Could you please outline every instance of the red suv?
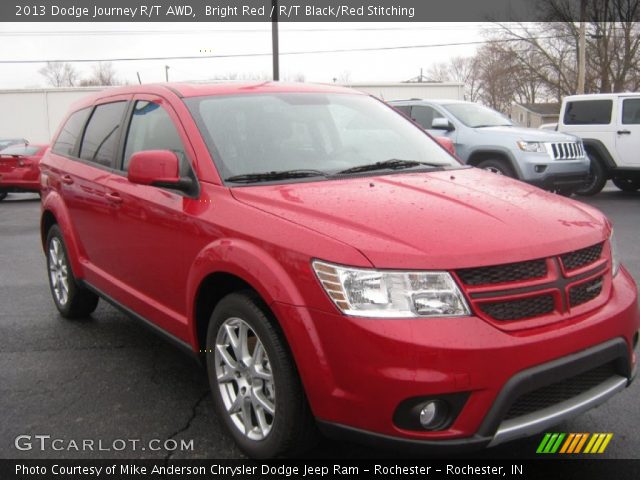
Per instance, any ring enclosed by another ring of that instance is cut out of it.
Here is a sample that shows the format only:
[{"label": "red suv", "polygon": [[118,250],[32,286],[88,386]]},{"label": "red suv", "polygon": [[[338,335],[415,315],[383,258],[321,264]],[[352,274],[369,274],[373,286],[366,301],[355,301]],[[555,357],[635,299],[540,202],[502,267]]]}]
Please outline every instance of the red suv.
[{"label": "red suv", "polygon": [[461,449],[489,446],[533,434],[604,401],[630,384],[635,372],[639,321],[636,287],[629,273],[617,261],[611,223],[597,210],[519,182],[462,165],[423,130],[380,101],[349,89],[324,86],[265,83],[241,85],[171,84],[110,89],[74,105],[41,164],[43,191],[41,228],[53,300],[64,318],[87,317],[102,297],[204,360],[218,413],[239,446],[251,457],[287,455],[310,448],[317,432],[368,442]]}]

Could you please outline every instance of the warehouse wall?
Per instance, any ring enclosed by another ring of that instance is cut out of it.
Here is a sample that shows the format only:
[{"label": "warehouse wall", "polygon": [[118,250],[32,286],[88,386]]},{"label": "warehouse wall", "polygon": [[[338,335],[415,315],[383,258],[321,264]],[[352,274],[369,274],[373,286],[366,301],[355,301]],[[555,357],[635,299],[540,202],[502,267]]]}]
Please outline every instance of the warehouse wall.
[{"label": "warehouse wall", "polygon": [[397,100],[403,100],[415,98],[424,99],[449,99],[464,100],[464,85],[460,83],[445,82],[439,83],[377,83],[353,83],[346,85],[354,89],[368,93],[386,101]]},{"label": "warehouse wall", "polygon": [[25,138],[32,143],[48,143],[72,104],[85,96],[101,90],[101,88],[87,87],[89,88],[32,89],[18,90],[0,90],[0,138]]}]

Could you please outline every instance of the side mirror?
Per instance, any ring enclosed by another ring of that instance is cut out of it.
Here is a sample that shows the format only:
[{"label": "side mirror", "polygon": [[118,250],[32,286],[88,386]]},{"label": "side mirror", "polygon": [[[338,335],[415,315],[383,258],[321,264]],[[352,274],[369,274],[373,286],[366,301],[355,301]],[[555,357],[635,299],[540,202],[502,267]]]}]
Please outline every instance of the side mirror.
[{"label": "side mirror", "polygon": [[432,120],[431,130],[432,129],[451,131],[455,129],[452,123],[447,119],[443,117],[439,117]]},{"label": "side mirror", "polygon": [[128,180],[133,183],[144,185],[150,185],[187,191],[192,187],[193,183],[190,178],[181,178],[179,172],[179,160],[177,156],[174,152],[167,150],[148,150],[134,153],[130,158],[128,170]]}]

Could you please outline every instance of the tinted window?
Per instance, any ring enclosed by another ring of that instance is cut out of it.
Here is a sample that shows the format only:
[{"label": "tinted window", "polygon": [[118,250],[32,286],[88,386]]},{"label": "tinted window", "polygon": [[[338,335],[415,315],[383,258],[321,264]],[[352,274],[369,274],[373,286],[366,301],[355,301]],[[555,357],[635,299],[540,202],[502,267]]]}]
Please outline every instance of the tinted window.
[{"label": "tinted window", "polygon": [[3,149],[0,153],[3,155],[16,155],[27,156],[32,155],[39,151],[41,147],[37,146],[21,145],[14,145]]},{"label": "tinted window", "polygon": [[582,101],[568,102],[566,106],[564,117],[564,123],[568,125],[608,124],[611,122],[612,100],[592,100],[588,101]]},{"label": "tinted window", "polygon": [[640,99],[626,99],[623,101],[623,105],[622,124],[640,124]]},{"label": "tinted window", "polygon": [[434,109],[430,107],[426,106],[413,106],[411,113],[411,117],[421,126],[426,129],[431,129],[433,119],[444,117]]},{"label": "tinted window", "polygon": [[459,166],[458,162],[444,151],[426,134],[413,126],[408,120],[379,101],[364,95],[296,93],[281,93],[187,98],[185,102],[198,123],[223,177],[295,169],[309,169],[332,173],[356,166],[394,159],[415,160],[443,166]]},{"label": "tinted window", "polygon": [[404,105],[400,106],[394,106],[394,108],[402,113],[407,116],[410,116],[411,106],[409,105]]},{"label": "tinted window", "polygon": [[147,150],[169,150],[176,153],[181,162],[181,175],[185,177],[188,170],[188,165],[185,154],[184,147],[177,130],[166,110],[158,104],[146,101],[137,101],[132,116],[127,137],[124,157],[123,170],[127,171],[131,156],[137,152]]},{"label": "tinted window", "polygon": [[79,155],[82,159],[100,164],[106,166],[111,166],[115,157],[123,114],[126,107],[126,102],[116,102],[97,106],[90,119],[83,137]]},{"label": "tinted window", "polygon": [[68,156],[74,156],[75,154],[77,143],[79,142],[86,120],[89,115],[91,110],[89,107],[78,111],[72,114],[64,125],[54,144],[53,143],[52,151],[58,154]]}]

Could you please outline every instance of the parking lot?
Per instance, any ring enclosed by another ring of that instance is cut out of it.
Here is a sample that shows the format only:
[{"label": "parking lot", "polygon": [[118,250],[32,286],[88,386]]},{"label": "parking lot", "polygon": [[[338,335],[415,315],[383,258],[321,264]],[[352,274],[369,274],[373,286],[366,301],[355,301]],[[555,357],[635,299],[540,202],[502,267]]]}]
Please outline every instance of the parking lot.
[{"label": "parking lot", "polygon": [[[236,458],[242,456],[215,417],[204,371],[189,358],[103,301],[91,319],[72,321],[61,319],[51,300],[38,230],[39,206],[38,196],[11,194],[0,206],[0,413],[0,458],[132,458]],[[640,437],[637,433],[637,423],[640,418],[640,381],[604,405],[556,428],[559,432],[612,432],[614,437],[605,454],[607,458],[640,458]],[[640,279],[640,245],[638,238],[640,219],[640,193],[626,194],[611,187],[585,202],[604,211],[615,224],[622,261],[636,279]],[[63,451],[17,450],[13,444],[17,435],[42,435],[69,440],[100,439],[109,444],[115,439],[140,439],[142,445],[153,439],[193,440],[193,450],[177,452],[138,450],[77,452],[72,449]],[[314,453],[317,457],[348,458],[392,456],[394,452],[378,452],[338,442],[323,442]],[[534,457],[540,436],[480,452],[477,457]]]}]

